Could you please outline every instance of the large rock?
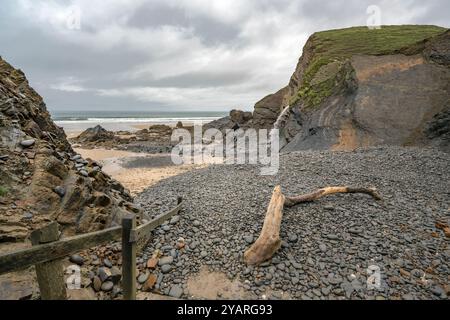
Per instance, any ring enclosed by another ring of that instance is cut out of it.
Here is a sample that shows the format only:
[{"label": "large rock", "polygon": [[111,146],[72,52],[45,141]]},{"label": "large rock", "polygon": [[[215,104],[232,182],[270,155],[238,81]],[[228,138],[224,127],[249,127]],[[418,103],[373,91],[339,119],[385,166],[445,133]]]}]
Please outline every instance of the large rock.
[{"label": "large rock", "polygon": [[253,115],[253,123],[255,127],[260,128],[268,128],[272,127],[282,110],[284,106],[286,106],[288,102],[288,98],[287,100],[289,89],[286,87],[273,94],[267,96],[262,99],[255,104]]},{"label": "large rock", "polygon": [[234,122],[238,124],[244,124],[252,119],[252,113],[234,109],[230,111],[230,119]]},{"label": "large rock", "polygon": [[98,124],[96,127],[90,128],[87,129],[83,132],[76,138],[79,142],[83,143],[88,142],[99,142],[108,140],[114,138],[114,134],[113,133],[108,131]]},{"label": "large rock", "polygon": [[448,111],[450,107],[450,31],[438,27],[426,26],[396,26],[384,27],[380,30],[369,30],[363,27],[321,32],[313,35],[306,44],[296,69],[290,80],[288,86],[258,102],[255,106],[253,121],[256,127],[272,127],[285,105],[290,105],[290,115],[281,128],[281,141],[284,151],[316,149],[350,150],[355,148],[376,145],[425,145],[432,144],[448,149]]},{"label": "large rock", "polygon": [[248,112],[234,109],[230,111],[229,116],[224,117],[210,122],[204,125],[203,128],[205,130],[213,128],[224,132],[227,129],[231,130],[235,130],[240,128],[245,129],[253,127],[253,116],[252,112]]},{"label": "large rock", "polygon": [[[0,185],[2,192],[0,196],[0,242],[19,242],[25,240],[31,231],[52,221],[59,221],[65,235],[98,230],[120,223],[121,217],[128,213],[137,213],[128,192],[119,183],[103,173],[94,161],[86,160],[75,154],[67,140],[63,130],[54,124],[41,97],[30,87],[22,71],[15,69],[0,57]],[[99,126],[86,130],[81,136],[85,140],[107,139],[111,134]],[[64,193],[58,193],[54,190],[64,190]]]}]

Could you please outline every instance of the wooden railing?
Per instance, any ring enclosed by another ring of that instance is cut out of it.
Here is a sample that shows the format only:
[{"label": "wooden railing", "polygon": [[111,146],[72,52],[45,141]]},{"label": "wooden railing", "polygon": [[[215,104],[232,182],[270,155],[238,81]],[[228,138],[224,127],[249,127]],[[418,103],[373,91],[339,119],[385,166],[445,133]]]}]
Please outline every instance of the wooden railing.
[{"label": "wooden railing", "polygon": [[35,265],[37,278],[39,285],[42,300],[59,300],[66,299],[66,284],[64,280],[64,272],[61,259],[75,253],[113,241],[122,240],[122,282],[123,296],[125,300],[134,300],[136,296],[136,262],[137,242],[149,235],[151,231],[179,212],[182,206],[182,200],[180,196],[177,200],[177,206],[171,210],[142,225],[136,227],[136,215],[125,216],[122,220],[122,225],[95,232],[79,235],[58,240],[59,234],[57,222],[53,222],[42,228],[32,232],[31,237],[32,247],[0,255],[0,275],[6,273],[24,269]]}]

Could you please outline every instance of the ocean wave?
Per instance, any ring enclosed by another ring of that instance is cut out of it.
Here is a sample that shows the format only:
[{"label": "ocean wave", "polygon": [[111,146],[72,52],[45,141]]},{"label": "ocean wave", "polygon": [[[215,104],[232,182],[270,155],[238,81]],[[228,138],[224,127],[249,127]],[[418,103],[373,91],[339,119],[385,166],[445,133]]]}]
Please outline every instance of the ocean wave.
[{"label": "ocean wave", "polygon": [[115,123],[124,122],[131,123],[129,122],[136,123],[171,123],[180,121],[183,122],[207,121],[211,121],[221,118],[219,117],[182,117],[160,118],[96,118],[71,117],[64,119],[55,119],[55,121],[61,124],[68,123]]}]

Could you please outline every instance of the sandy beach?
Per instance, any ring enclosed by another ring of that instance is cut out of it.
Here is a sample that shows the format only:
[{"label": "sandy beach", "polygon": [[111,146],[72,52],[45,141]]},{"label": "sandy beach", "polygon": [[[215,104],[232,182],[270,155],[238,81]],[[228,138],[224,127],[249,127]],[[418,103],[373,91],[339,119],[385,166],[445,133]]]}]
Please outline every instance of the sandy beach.
[{"label": "sandy beach", "polygon": [[75,148],[73,149],[84,158],[89,158],[98,161],[103,165],[103,171],[120,182],[129,190],[132,195],[136,195],[141,192],[146,188],[154,185],[161,180],[166,178],[184,173],[188,171],[204,167],[204,165],[174,165],[171,160],[170,154],[158,154],[158,155],[143,153],[138,153],[119,150],[101,149],[89,149]]}]

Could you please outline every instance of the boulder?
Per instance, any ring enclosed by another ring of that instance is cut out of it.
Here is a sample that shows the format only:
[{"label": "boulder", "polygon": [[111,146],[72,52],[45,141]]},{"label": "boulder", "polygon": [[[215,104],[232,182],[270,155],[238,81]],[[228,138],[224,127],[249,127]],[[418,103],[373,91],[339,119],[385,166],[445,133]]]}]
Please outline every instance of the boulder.
[{"label": "boulder", "polygon": [[109,140],[114,138],[114,134],[113,133],[108,131],[98,124],[96,127],[86,129],[86,130],[79,135],[76,139],[77,141],[81,143],[92,142],[97,142]]},{"label": "boulder", "polygon": [[230,113],[230,120],[238,124],[243,124],[252,119],[252,113],[250,112],[246,112],[239,110],[237,110],[233,109]]}]

